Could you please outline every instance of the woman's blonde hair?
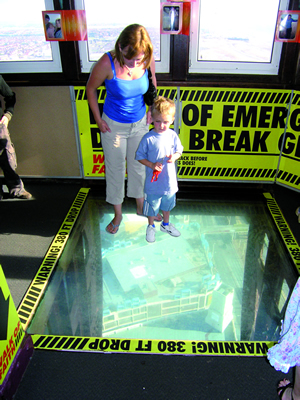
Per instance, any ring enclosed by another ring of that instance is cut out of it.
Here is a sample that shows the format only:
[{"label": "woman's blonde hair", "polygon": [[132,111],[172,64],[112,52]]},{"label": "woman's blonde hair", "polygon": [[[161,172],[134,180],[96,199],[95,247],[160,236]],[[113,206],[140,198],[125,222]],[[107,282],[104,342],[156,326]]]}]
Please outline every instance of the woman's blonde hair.
[{"label": "woman's blonde hair", "polygon": [[126,27],[121,33],[115,44],[115,56],[121,67],[125,66],[124,65],[124,58],[121,50],[128,47],[126,58],[130,60],[131,59],[144,52],[144,56],[142,62],[145,66],[145,68],[149,68],[153,54],[153,48],[151,40],[147,31],[142,25],[137,24],[133,24]]}]

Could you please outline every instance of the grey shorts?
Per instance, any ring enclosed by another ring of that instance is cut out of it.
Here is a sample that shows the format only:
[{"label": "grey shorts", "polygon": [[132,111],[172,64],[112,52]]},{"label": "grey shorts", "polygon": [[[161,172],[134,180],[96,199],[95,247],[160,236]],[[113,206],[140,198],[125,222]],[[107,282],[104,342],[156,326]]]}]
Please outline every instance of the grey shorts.
[{"label": "grey shorts", "polygon": [[106,193],[106,201],[114,205],[122,204],[125,195],[124,188],[125,173],[127,172],[127,196],[135,198],[144,198],[145,166],[138,162],[135,158],[136,151],[143,136],[149,131],[149,127],[146,122],[146,115],[139,121],[135,123],[119,123],[110,119],[104,112],[102,117],[106,122],[111,130],[111,132],[101,133],[101,140],[104,153],[105,161]]}]

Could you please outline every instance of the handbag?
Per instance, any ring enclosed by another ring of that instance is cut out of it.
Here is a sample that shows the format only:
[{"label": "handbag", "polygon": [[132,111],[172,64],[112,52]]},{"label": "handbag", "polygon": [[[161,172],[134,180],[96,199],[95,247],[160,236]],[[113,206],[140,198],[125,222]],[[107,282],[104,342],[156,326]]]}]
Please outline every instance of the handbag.
[{"label": "handbag", "polygon": [[152,75],[151,70],[149,67],[148,72],[149,86],[147,91],[144,95],[144,100],[146,105],[150,106],[153,104],[154,100],[157,96],[157,92],[155,87],[152,81]]}]

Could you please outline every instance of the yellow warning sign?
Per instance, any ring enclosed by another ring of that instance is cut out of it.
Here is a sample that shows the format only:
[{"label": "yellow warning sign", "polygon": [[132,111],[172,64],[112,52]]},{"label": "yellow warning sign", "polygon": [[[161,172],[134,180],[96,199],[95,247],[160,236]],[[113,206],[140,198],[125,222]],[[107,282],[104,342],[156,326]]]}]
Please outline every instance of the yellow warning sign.
[{"label": "yellow warning sign", "polygon": [[300,92],[294,91],[289,113],[289,117],[287,120],[287,125],[285,134],[280,139],[280,146],[282,150],[279,169],[277,175],[277,181],[291,187],[299,189],[300,185],[300,111]]},{"label": "yellow warning sign", "polygon": [[24,329],[26,329],[34,313],[45,290],[51,275],[67,242],[68,238],[81,210],[88,195],[89,189],[87,188],[81,188],[78,193],[71,207],[58,232],[54,238],[37,273],[23,299],[18,309],[18,314]]},{"label": "yellow warning sign", "polygon": [[[78,120],[79,134],[83,165],[85,177],[104,177],[105,175],[104,156],[101,141],[100,131],[95,121],[87,100],[85,87],[74,87],[75,91],[76,107]],[[104,101],[106,94],[106,89],[102,87],[97,90],[99,108],[102,114]]]},{"label": "yellow warning sign", "polygon": [[299,273],[300,273],[300,247],[297,242],[290,229],[280,209],[275,200],[270,193],[265,193],[264,196],[266,199],[269,210],[278,229],[280,234],[291,257]]},{"label": "yellow warning sign", "polygon": [[[184,152],[178,163],[178,180],[200,180],[273,182],[277,179],[300,190],[299,164],[300,156],[299,122],[300,104],[300,93],[289,90],[264,89],[165,87],[158,87],[158,94],[173,99],[177,105],[175,125],[184,148]],[[75,94],[83,164],[85,177],[105,177],[104,155],[102,149],[100,131],[89,108],[86,96],[85,87],[75,87]],[[98,88],[98,102],[100,111],[102,111],[106,92],[105,88]]]},{"label": "yellow warning sign", "polygon": [[113,338],[100,338],[80,337],[58,336],[34,335],[32,337],[35,349],[75,351],[110,353],[131,353],[154,354],[191,355],[197,356],[204,355],[237,356],[266,356],[268,349],[273,346],[276,342],[234,341],[230,342],[220,341],[208,341],[164,340],[119,339]]},{"label": "yellow warning sign", "polygon": [[255,181],[274,181],[276,174],[280,152],[280,139],[284,132],[287,115],[287,110],[291,97],[291,92],[283,90],[243,89],[213,89],[209,88],[192,90],[189,88],[180,90],[180,99],[182,106],[180,136],[184,149],[184,153],[180,160],[178,174],[179,178],[222,180]]},{"label": "yellow warning sign", "polygon": [[0,266],[0,336],[0,385],[2,384],[6,376],[23,339],[25,332],[24,332],[20,321],[4,275],[1,265]]}]

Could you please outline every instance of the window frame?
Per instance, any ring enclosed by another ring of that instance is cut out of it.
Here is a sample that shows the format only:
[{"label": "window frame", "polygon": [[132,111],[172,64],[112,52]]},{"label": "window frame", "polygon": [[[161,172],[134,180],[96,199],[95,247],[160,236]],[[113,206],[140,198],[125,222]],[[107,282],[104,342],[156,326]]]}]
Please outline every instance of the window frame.
[{"label": "window frame", "polygon": [[[275,29],[274,32],[272,58],[270,63],[242,62],[216,61],[199,61],[198,58],[199,36],[200,0],[191,3],[191,22],[190,31],[191,31],[189,47],[189,63],[188,74],[216,74],[251,75],[278,75],[280,65],[282,50],[282,42],[275,41]],[[288,6],[288,0],[280,0],[279,9],[286,9]]]},{"label": "window frame", "polygon": [[[160,61],[155,61],[155,65],[156,73],[169,73],[170,69],[170,39],[169,35],[161,35],[161,53],[163,56]],[[89,61],[88,56],[88,49],[87,42],[82,41],[78,43],[80,57],[81,73],[90,73],[91,69],[96,62],[97,61]]]},{"label": "window frame", "polygon": [[[164,35],[160,35],[160,42],[161,48],[160,50],[161,58],[159,61],[155,61],[155,67],[156,73],[170,73],[170,35]],[[88,46],[87,41],[79,41],[78,46],[80,59],[81,73],[90,73],[91,69],[96,61],[89,61]],[[75,9],[84,9],[84,0],[75,0]],[[159,1],[162,2],[162,0]]]},{"label": "window frame", "polygon": [[[189,73],[188,69],[189,65],[189,36],[185,35],[164,35],[170,38],[170,47],[167,51],[170,61],[170,73],[156,73],[157,81],[159,86],[171,86],[212,87],[216,86],[233,87],[279,88],[300,90],[300,49],[298,43],[283,43],[279,71],[277,75],[218,74],[210,72],[209,74]],[[81,72],[78,42],[58,42],[62,66],[62,72],[58,73],[53,73],[48,69],[43,73],[23,73],[18,67],[18,72],[14,73],[9,72],[5,74],[5,80],[11,86],[60,86],[64,85],[71,86],[85,86],[89,75],[90,74]],[[53,0],[54,10],[69,9],[75,9],[74,4],[74,0]],[[298,1],[294,0],[290,0],[288,7],[289,10],[300,10]]]},{"label": "window frame", "polygon": [[[50,44],[52,55],[52,60],[36,61],[0,61],[0,66],[1,74],[12,73],[62,73],[62,65],[59,45],[58,42],[49,42]],[[51,0],[44,0],[45,6],[45,10],[54,10],[53,1]],[[41,14],[41,25],[42,23],[42,12]]]}]

